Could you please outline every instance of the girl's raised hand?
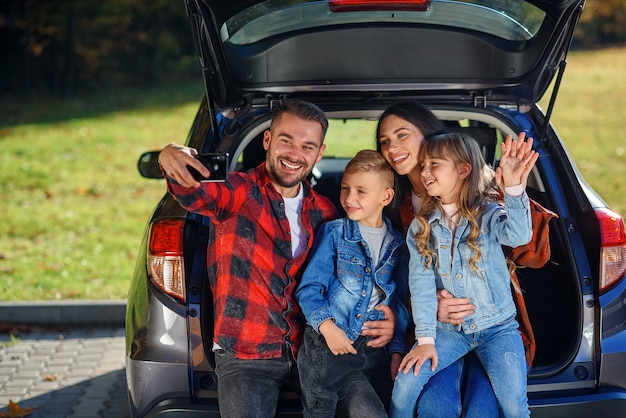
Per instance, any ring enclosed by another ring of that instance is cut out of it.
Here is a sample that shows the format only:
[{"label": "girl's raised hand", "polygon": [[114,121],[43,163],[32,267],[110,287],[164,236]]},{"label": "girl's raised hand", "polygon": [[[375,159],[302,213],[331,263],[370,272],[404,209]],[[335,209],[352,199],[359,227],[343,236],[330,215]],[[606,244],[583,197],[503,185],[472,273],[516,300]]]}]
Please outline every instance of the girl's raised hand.
[{"label": "girl's raised hand", "polygon": [[515,141],[510,134],[501,145],[502,155],[500,162],[495,175],[497,184],[503,191],[504,187],[521,184],[524,189],[526,188],[527,180],[532,169],[538,158],[538,153],[532,149],[533,139],[529,138],[525,141],[525,133],[521,132]]}]

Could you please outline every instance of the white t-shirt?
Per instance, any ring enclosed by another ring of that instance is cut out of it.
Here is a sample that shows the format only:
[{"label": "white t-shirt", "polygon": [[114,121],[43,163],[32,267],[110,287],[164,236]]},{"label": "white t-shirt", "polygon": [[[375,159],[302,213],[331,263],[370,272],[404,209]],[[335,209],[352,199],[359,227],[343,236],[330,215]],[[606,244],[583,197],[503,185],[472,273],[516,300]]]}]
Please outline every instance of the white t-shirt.
[{"label": "white t-shirt", "polygon": [[291,233],[292,255],[294,258],[301,253],[305,248],[306,244],[303,239],[302,229],[300,223],[300,215],[302,211],[303,197],[303,188],[301,184],[298,193],[295,197],[291,198],[283,197],[285,205],[285,211],[290,225]]}]

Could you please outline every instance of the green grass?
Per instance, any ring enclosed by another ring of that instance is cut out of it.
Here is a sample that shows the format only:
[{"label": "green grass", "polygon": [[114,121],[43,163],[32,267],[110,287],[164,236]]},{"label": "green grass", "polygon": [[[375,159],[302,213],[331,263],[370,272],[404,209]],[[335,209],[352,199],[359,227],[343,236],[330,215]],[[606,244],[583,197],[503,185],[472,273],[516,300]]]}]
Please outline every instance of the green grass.
[{"label": "green grass", "polygon": [[[142,152],[160,148],[168,142],[183,143],[203,93],[201,82],[153,91],[126,91],[91,97],[65,103],[2,104],[0,112],[3,116],[0,125],[0,198],[2,202],[2,221],[0,225],[0,300],[108,299],[125,297],[146,220],[165,190],[164,181],[142,179],[136,168],[137,159]],[[10,109],[37,109],[17,112]]]},{"label": "green grass", "polygon": [[[604,199],[613,210],[626,216],[626,186],[623,181],[626,177],[626,131],[622,125],[625,121],[626,97],[626,56],[626,47],[605,49],[594,51],[579,51],[569,54],[568,62],[553,114],[552,120],[568,150],[584,178]],[[541,102],[543,108],[547,110],[547,99]]]},{"label": "green grass", "polygon": [[[143,179],[137,172],[136,162],[142,151],[158,149],[170,142],[184,143],[203,91],[202,82],[149,90],[112,91],[71,101],[42,100],[32,103],[0,102],[0,194],[1,204],[0,227],[0,301],[74,299],[125,299],[146,220],[165,190],[164,181]],[[553,120],[585,179],[617,212],[626,213],[626,190],[622,182],[626,168],[625,133],[621,126],[626,97],[626,47],[588,52],[570,53],[568,66],[556,105]],[[334,124],[330,129],[351,135]],[[372,147],[374,125],[367,141]]]}]

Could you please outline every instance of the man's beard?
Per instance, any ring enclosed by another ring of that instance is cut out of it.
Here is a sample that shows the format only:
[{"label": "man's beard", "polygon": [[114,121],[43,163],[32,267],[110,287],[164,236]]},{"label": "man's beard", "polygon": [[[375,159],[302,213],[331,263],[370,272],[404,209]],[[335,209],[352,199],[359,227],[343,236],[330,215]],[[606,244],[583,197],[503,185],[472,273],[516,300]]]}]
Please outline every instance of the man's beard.
[{"label": "man's beard", "polygon": [[[274,163],[269,163],[269,169],[271,174],[274,180],[279,186],[287,188],[295,187],[304,179],[310,174],[310,171],[304,170],[303,174],[296,179],[292,181],[287,181],[284,177],[282,173]],[[303,170],[307,165],[306,163],[298,162],[294,163],[288,160],[285,161],[293,164],[303,166]],[[277,160],[277,164],[281,164],[281,162]]]}]

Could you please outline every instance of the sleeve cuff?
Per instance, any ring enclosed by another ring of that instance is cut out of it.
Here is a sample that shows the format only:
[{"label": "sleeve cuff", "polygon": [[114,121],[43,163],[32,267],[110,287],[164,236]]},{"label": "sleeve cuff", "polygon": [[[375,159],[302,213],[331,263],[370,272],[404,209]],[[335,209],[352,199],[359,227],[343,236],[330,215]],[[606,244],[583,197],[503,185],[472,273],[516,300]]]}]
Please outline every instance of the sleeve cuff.
[{"label": "sleeve cuff", "polygon": [[418,337],[417,340],[418,345],[430,344],[434,345],[435,343],[435,339],[432,337]]},{"label": "sleeve cuff", "polygon": [[524,191],[524,187],[523,189],[521,182],[520,184],[512,186],[506,186],[504,191],[507,195],[514,196],[516,197],[521,195]]}]

